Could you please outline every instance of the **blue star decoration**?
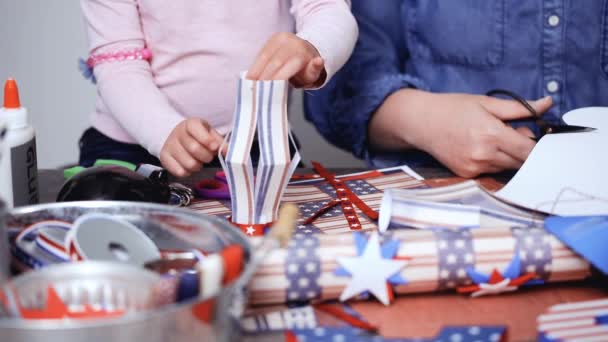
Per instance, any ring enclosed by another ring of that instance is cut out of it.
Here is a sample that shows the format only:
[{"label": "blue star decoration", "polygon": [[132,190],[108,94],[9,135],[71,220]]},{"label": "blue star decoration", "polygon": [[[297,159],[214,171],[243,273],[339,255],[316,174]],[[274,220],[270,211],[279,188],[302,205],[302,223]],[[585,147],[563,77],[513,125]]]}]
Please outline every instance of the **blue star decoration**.
[{"label": "blue star decoration", "polygon": [[487,274],[477,271],[471,267],[467,268],[468,277],[476,284],[471,286],[464,286],[457,289],[458,293],[471,293],[471,297],[476,297],[513,291],[517,290],[519,286],[526,284],[536,284],[536,274],[532,273],[526,273],[521,276],[521,261],[517,250],[508,266],[501,272],[495,269],[489,274]]},{"label": "blue star decoration", "polygon": [[[364,258],[366,255],[366,249],[374,249],[370,244],[378,243],[377,232],[371,233],[368,241],[364,233],[354,232],[353,234],[358,257]],[[399,247],[399,240],[387,240],[382,243],[380,247],[380,260],[393,260],[396,262],[401,259],[404,267],[406,258],[395,258]],[[386,287],[388,294],[388,302],[386,302],[376,294],[376,297],[386,305],[394,298],[393,286],[398,285],[404,285],[408,283],[401,275],[399,271],[398,271],[386,278]],[[340,266],[335,270],[334,274],[338,276],[349,276],[354,278],[354,275],[342,265],[344,263],[339,261]],[[365,291],[360,294],[364,298],[369,298],[370,294],[370,291]],[[347,258],[339,258],[343,260]]]},{"label": "blue star decoration", "polygon": [[477,342],[481,341],[486,342],[498,342],[506,340],[506,332],[507,330],[505,326],[446,326],[434,337],[428,339],[424,338],[384,338],[375,334],[351,327],[321,327],[313,329],[296,329],[288,331],[286,335],[285,341],[294,342],[316,341],[320,342],[329,341],[334,342],[338,341],[359,342],[377,342],[381,341],[392,342],[427,342],[442,341]]}]

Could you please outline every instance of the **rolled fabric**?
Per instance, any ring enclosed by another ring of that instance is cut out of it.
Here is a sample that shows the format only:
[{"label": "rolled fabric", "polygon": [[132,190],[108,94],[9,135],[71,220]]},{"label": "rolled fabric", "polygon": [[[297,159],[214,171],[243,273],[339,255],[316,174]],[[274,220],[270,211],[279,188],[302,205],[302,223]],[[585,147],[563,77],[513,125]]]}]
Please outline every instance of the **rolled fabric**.
[{"label": "rolled fabric", "polygon": [[[484,274],[489,276],[495,271],[503,274],[520,277],[525,275],[534,274],[534,281],[525,281],[527,285],[566,281],[582,280],[591,274],[590,264],[542,228],[504,228],[446,229],[420,230],[392,230],[382,235],[381,243],[395,240],[398,244],[397,253],[392,257],[407,260],[407,265],[398,273],[407,283],[392,286],[395,294],[419,293],[452,290],[474,286]],[[337,261],[339,257],[352,257],[357,255],[356,241],[356,232],[336,235],[313,234],[309,235],[297,234],[287,248],[273,251],[260,266],[249,285],[250,305],[271,304],[338,299],[352,278],[335,274],[340,266]]]}]

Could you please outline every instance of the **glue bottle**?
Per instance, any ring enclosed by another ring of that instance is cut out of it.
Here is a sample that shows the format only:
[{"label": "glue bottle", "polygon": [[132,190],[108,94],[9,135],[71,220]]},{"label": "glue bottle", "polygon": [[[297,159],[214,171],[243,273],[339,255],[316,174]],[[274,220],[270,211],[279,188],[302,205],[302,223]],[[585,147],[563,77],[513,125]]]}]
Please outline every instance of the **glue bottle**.
[{"label": "glue bottle", "polygon": [[39,198],[38,189],[37,160],[35,134],[33,127],[28,124],[27,108],[21,107],[17,85],[14,79],[8,79],[5,84],[4,91],[4,101],[3,106],[0,110],[0,119],[6,122],[7,126],[0,163],[0,198],[5,201],[8,208],[38,203]]}]

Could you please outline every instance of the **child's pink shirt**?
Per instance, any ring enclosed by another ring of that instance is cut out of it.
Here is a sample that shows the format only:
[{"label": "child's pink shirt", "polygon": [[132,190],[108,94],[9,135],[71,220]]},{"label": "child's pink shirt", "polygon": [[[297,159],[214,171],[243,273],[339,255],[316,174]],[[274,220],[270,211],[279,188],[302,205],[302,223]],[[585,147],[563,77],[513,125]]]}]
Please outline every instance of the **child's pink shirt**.
[{"label": "child's pink shirt", "polygon": [[230,130],[239,75],[252,64],[257,54],[272,34],[283,31],[294,32],[314,45],[324,59],[328,80],[345,63],[353,49],[358,33],[356,24],[346,0],[81,0],[89,41],[91,54],[134,50],[145,46],[153,52],[151,62],[138,60],[104,63],[96,66],[94,71],[98,84],[98,99],[92,121],[94,127],[111,138],[124,142],[140,144],[157,157],[167,137],[178,123],[188,117],[199,117],[209,122],[221,135]]}]

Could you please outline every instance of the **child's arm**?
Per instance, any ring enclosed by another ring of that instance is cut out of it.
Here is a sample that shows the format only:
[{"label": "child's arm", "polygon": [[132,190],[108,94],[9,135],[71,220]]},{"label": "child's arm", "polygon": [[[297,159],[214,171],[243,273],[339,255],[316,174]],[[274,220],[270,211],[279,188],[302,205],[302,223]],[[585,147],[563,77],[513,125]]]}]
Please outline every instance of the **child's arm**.
[{"label": "child's arm", "polygon": [[357,38],[358,30],[356,21],[350,12],[349,3],[345,0],[294,0],[291,10],[296,22],[296,35],[289,33],[282,32],[273,36],[262,49],[249,71],[248,77],[255,79],[289,79],[295,87],[314,88],[324,85],[347,60],[352,52]]},{"label": "child's arm", "polygon": [[[166,97],[155,84],[149,62],[144,60],[124,60],[114,62],[102,63],[95,66],[94,71],[100,96],[104,104],[125,130],[140,144],[152,154],[160,157],[162,164],[172,173],[179,176],[184,176],[199,169],[202,163],[210,161],[207,155],[216,153],[217,149],[206,148],[205,141],[196,140],[201,136],[211,136],[216,143],[212,147],[221,143],[221,137],[205,123],[197,119],[189,119],[189,124],[185,119],[169,102]],[[105,53],[128,52],[145,47],[136,0],[80,0],[85,19],[89,43],[89,49],[92,56]],[[187,134],[194,129],[198,134]]]}]

